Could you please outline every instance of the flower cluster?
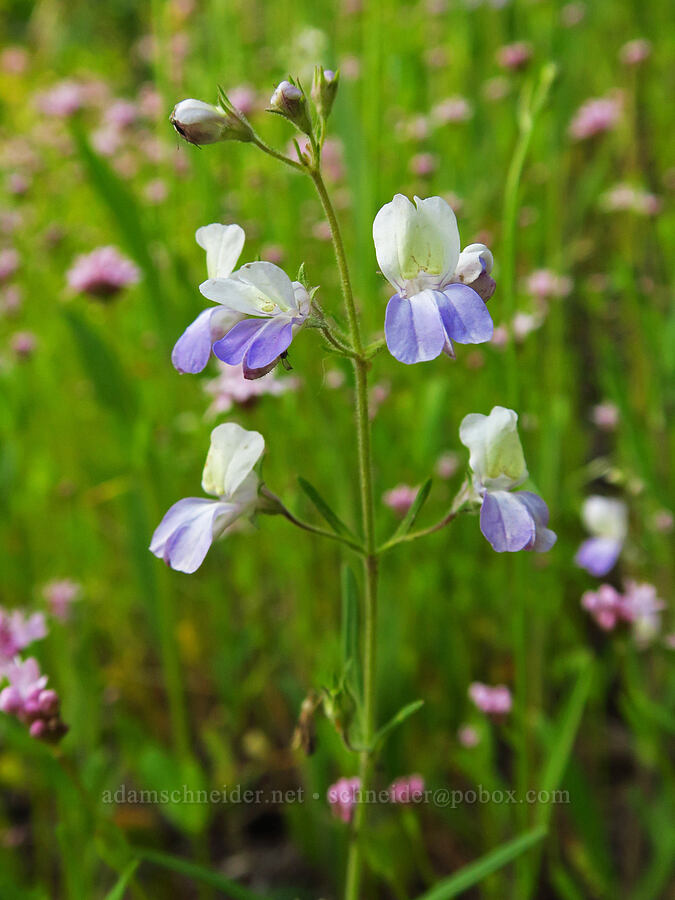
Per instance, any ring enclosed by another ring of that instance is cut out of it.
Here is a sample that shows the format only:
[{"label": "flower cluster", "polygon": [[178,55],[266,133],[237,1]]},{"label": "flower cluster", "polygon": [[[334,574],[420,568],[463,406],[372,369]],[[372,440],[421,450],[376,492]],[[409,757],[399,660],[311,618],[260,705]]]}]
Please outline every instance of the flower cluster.
[{"label": "flower cluster", "polygon": [[499,717],[503,717],[511,711],[512,707],[512,698],[511,693],[508,688],[504,685],[489,686],[480,682],[474,682],[469,686],[468,694],[476,708],[490,716]]},{"label": "flower cluster", "polygon": [[87,294],[99,300],[108,300],[117,294],[124,288],[139,281],[140,273],[135,264],[125,257],[114,246],[106,246],[94,250],[87,254],[78,256],[66,277],[69,286],[74,292]]},{"label": "flower cluster", "polygon": [[601,584],[596,591],[586,591],[581,598],[581,605],[591,616],[599,627],[606,631],[612,631],[621,622],[631,624],[637,641],[642,644],[649,642],[659,630],[661,612],[664,608],[664,604],[658,596],[655,588],[652,584],[628,581],[623,595],[609,584]]},{"label": "flower cluster", "polygon": [[[361,790],[361,780],[358,776],[341,778],[337,782],[330,786],[327,792],[327,799],[334,816],[347,824],[351,823]],[[394,779],[387,791],[388,802],[399,805],[406,805],[420,802],[424,799],[425,789],[425,783],[423,777],[417,773]]]},{"label": "flower cluster", "polygon": [[17,655],[34,641],[44,638],[47,632],[44,617],[41,613],[35,613],[27,617],[19,610],[10,612],[0,609],[0,682],[7,682],[0,692],[0,711],[15,717],[28,726],[32,737],[52,743],[58,742],[66,733],[67,727],[59,717],[60,702],[56,691],[47,688],[47,677],[41,674],[38,662],[32,657],[22,659]]}]

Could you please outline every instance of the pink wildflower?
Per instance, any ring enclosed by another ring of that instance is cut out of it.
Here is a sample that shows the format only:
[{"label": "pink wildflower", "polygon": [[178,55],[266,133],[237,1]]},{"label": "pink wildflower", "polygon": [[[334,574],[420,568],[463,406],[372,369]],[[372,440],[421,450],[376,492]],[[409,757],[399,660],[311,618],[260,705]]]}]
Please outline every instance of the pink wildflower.
[{"label": "pink wildflower", "polygon": [[13,277],[18,269],[20,262],[20,258],[18,252],[13,248],[8,248],[0,251],[0,282],[8,280]]},{"label": "pink wildflower", "polygon": [[470,698],[478,709],[489,715],[496,716],[503,716],[510,712],[512,708],[512,698],[511,693],[508,688],[504,685],[489,686],[479,682],[474,682],[469,687],[468,693]]},{"label": "pink wildflower", "polygon": [[480,744],[480,736],[477,730],[472,725],[463,725],[458,730],[457,735],[459,743],[464,747],[468,749],[472,749]]},{"label": "pink wildflower", "polygon": [[332,813],[338,818],[347,823],[351,822],[361,786],[361,782],[359,777],[354,777],[350,778],[342,778],[328,788],[327,797]]},{"label": "pink wildflower", "polygon": [[81,593],[81,585],[70,579],[64,579],[60,580],[54,580],[45,584],[42,590],[42,594],[46,601],[51,614],[56,618],[62,621],[66,621],[69,617],[72,603],[78,599]]},{"label": "pink wildflower", "polygon": [[546,300],[550,298],[561,298],[566,296],[571,292],[572,286],[572,282],[568,277],[559,275],[547,269],[539,269],[532,272],[527,278],[525,282],[526,289],[530,295],[539,300]]},{"label": "pink wildflower", "polygon": [[437,476],[445,480],[450,479],[458,470],[460,463],[460,459],[458,454],[453,452],[448,452],[443,454],[437,459],[435,469]]},{"label": "pink wildflower", "polygon": [[591,421],[600,429],[604,431],[611,431],[615,430],[619,422],[620,416],[619,409],[614,403],[608,402],[603,402],[593,407],[591,411]]},{"label": "pink wildflower", "polygon": [[18,331],[12,335],[11,342],[11,348],[16,357],[20,360],[25,360],[31,358],[37,347],[37,338],[31,331]]},{"label": "pink wildflower", "polygon": [[603,584],[595,591],[588,591],[583,594],[581,600],[581,605],[592,617],[598,626],[606,631],[611,631],[623,617],[623,600],[618,591],[610,585]]},{"label": "pink wildflower", "polygon": [[519,70],[525,67],[530,61],[533,55],[532,46],[527,42],[520,41],[514,43],[502,46],[497,52],[497,61],[500,66],[506,69],[513,70]]},{"label": "pink wildflower", "polygon": [[242,365],[233,366],[219,363],[220,374],[215,378],[205,382],[204,391],[213,398],[212,404],[207,411],[207,416],[213,417],[229,411],[235,404],[243,406],[252,404],[258,398],[266,394],[273,396],[278,396],[290,390],[297,389],[298,383],[297,379],[290,377],[278,379],[273,371],[255,380],[245,378]]},{"label": "pink wildflower", "polygon": [[569,126],[569,133],[573,140],[586,140],[613,129],[617,124],[621,111],[621,102],[618,96],[600,98],[594,98],[587,101],[578,109]]},{"label": "pink wildflower", "polygon": [[396,779],[390,786],[389,790],[390,802],[397,804],[402,804],[419,803],[424,799],[425,783],[423,777],[417,773]]},{"label": "pink wildflower", "polygon": [[468,120],[473,116],[473,109],[469,101],[463,97],[459,96],[454,96],[445,99],[434,106],[431,111],[431,117],[433,122],[438,125],[461,122]]},{"label": "pink wildflower", "polygon": [[44,616],[39,611],[27,617],[21,610],[15,610],[8,612],[0,608],[0,659],[10,659],[27,646],[37,640],[44,638],[47,632]]},{"label": "pink wildflower", "polygon": [[77,81],[65,80],[58,83],[48,90],[37,95],[36,101],[39,109],[46,114],[62,118],[70,117],[83,106],[84,99],[82,86]]},{"label": "pink wildflower", "polygon": [[382,498],[384,504],[393,510],[397,516],[404,517],[417,496],[418,488],[401,484],[390,490],[385,493]]},{"label": "pink wildflower", "polygon": [[100,299],[106,299],[116,294],[126,286],[137,282],[140,277],[139,269],[128,259],[120,254],[116,247],[106,246],[97,249],[88,254],[77,257],[67,276],[68,284],[71,289],[79,293],[85,293]]},{"label": "pink wildflower", "polygon": [[639,65],[648,59],[651,54],[652,45],[650,41],[642,38],[637,38],[629,41],[622,46],[619,52],[619,59],[624,65],[631,66],[635,66]]}]

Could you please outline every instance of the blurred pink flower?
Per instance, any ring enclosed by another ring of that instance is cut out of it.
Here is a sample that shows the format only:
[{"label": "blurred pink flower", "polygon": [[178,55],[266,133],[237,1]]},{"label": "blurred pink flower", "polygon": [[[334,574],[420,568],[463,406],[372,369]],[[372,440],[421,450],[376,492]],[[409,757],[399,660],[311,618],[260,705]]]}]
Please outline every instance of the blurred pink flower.
[{"label": "blurred pink flower", "polygon": [[109,157],[114,156],[119,150],[122,144],[123,139],[119,129],[108,124],[106,124],[91,134],[91,142],[94,148],[99,154]]},{"label": "blurred pink flower", "polygon": [[482,87],[482,92],[485,99],[491,102],[495,102],[500,100],[507,96],[510,90],[509,80],[503,76],[496,76],[485,81]]},{"label": "blurred pink flower", "polygon": [[625,592],[622,601],[622,615],[625,620],[632,624],[634,636],[639,645],[644,645],[651,641],[659,631],[661,622],[661,612],[666,606],[658,596],[656,587],[648,583],[638,583],[630,579],[626,584]]},{"label": "blurred pink flower", "polygon": [[631,66],[636,66],[647,60],[651,54],[652,46],[650,41],[642,38],[638,38],[629,41],[622,46],[619,52],[619,59],[624,65]]},{"label": "blurred pink flower", "polygon": [[468,693],[471,700],[479,710],[489,715],[496,716],[503,716],[510,712],[512,708],[512,698],[511,693],[508,688],[504,685],[489,686],[479,682],[474,682],[469,686]]},{"label": "blurred pink flower", "polygon": [[147,182],[143,190],[144,196],[148,203],[155,205],[165,202],[168,196],[168,187],[165,181],[160,178],[156,178]]},{"label": "blurred pink flower", "polygon": [[480,736],[477,730],[472,725],[463,725],[458,729],[457,736],[459,742],[464,748],[471,749],[477,746],[480,742]]},{"label": "blurred pink flower", "polygon": [[473,116],[473,108],[468,100],[460,96],[454,96],[441,101],[432,108],[431,113],[432,120],[435,124],[440,125],[465,121],[469,119]]},{"label": "blurred pink flower", "polygon": [[566,296],[571,292],[572,286],[572,282],[569,277],[559,275],[547,269],[540,269],[532,272],[525,280],[525,286],[528,293],[537,299],[544,300],[551,298],[561,298]]},{"label": "blurred pink flower", "polygon": [[361,785],[361,781],[359,777],[354,777],[350,778],[342,778],[328,788],[327,797],[333,815],[347,823],[351,822]]},{"label": "blurred pink flower", "polygon": [[0,295],[0,313],[7,316],[15,316],[20,310],[23,303],[23,298],[21,288],[15,284],[5,287]]},{"label": "blurred pink flower", "polygon": [[619,409],[614,403],[608,402],[604,402],[593,407],[591,411],[591,421],[600,429],[604,431],[612,431],[617,427],[620,417]]},{"label": "blurred pink flower", "polygon": [[436,474],[441,478],[445,480],[450,479],[458,470],[460,463],[460,458],[458,454],[453,452],[445,452],[436,460],[435,470]]},{"label": "blurred pink flower", "polygon": [[250,116],[255,110],[258,103],[258,97],[254,88],[246,83],[232,88],[228,91],[228,96],[232,104],[246,116]]},{"label": "blurred pink flower", "polygon": [[210,418],[229,411],[235,404],[244,406],[251,403],[261,396],[265,395],[278,396],[288,391],[297,389],[299,383],[297,378],[290,376],[280,379],[272,372],[253,380],[244,378],[242,365],[232,366],[219,362],[220,374],[216,378],[206,381],[203,388],[205,392],[213,398],[212,402],[206,414]]},{"label": "blurred pink flower", "polygon": [[124,99],[117,99],[105,108],[103,117],[106,124],[114,128],[121,129],[126,129],[137,121],[139,114],[138,106],[134,102]]},{"label": "blurred pink flower", "polygon": [[603,209],[610,212],[617,211],[631,211],[640,215],[655,216],[661,211],[662,205],[661,199],[652,193],[625,183],[619,183],[601,196],[600,204]]},{"label": "blurred pink flower", "polygon": [[7,664],[0,673],[10,682],[0,693],[0,711],[13,716],[29,726],[29,732],[32,737],[52,743],[58,742],[66,733],[67,727],[61,719],[59,713],[60,703],[58,695],[54,690],[46,689],[47,677],[41,675],[38,663],[34,658],[18,661]]},{"label": "blurred pink flower", "polygon": [[48,634],[43,613],[37,612],[28,616],[22,610],[14,610],[10,612],[0,608],[0,661],[13,658],[16,654],[35,641],[43,638]]},{"label": "blurred pink flower", "polygon": [[23,195],[29,190],[31,182],[27,176],[18,172],[14,172],[9,175],[6,182],[6,188],[8,193],[17,196]]},{"label": "blurred pink flower", "polygon": [[139,281],[140,273],[135,264],[125,257],[114,246],[106,246],[94,250],[88,254],[78,256],[66,277],[70,288],[77,293],[85,293],[100,299],[106,299],[112,297],[125,287]]},{"label": "blurred pink flower", "polygon": [[19,267],[20,259],[18,252],[13,248],[8,248],[0,251],[0,282],[8,280],[15,274]]},{"label": "blurred pink flower", "polygon": [[577,110],[569,126],[569,135],[576,141],[588,139],[613,129],[618,122],[621,112],[622,106],[620,98],[616,95],[600,98],[594,98],[587,101]]},{"label": "blurred pink flower", "polygon": [[390,802],[397,804],[401,804],[420,803],[424,798],[425,786],[425,782],[422,776],[418,774],[412,774],[412,775],[401,777],[397,779],[390,785],[389,790]]},{"label": "blurred pink flower", "polygon": [[394,511],[397,515],[401,517],[405,516],[417,495],[419,488],[409,486],[401,484],[390,490],[384,493],[382,499],[383,503]]},{"label": "blurred pink flower", "polygon": [[0,69],[8,74],[19,75],[23,74],[27,70],[29,56],[27,50],[20,46],[8,46],[1,51],[0,58]]},{"label": "blurred pink flower", "polygon": [[533,53],[532,47],[528,42],[521,41],[499,47],[496,56],[498,64],[504,68],[511,70],[519,70],[525,67],[531,60]]},{"label": "blurred pink flower", "polygon": [[18,331],[13,334],[10,342],[12,351],[18,359],[27,359],[33,355],[37,347],[37,339],[34,333],[29,331]]},{"label": "blurred pink flower", "polygon": [[84,104],[83,89],[80,83],[70,80],[64,80],[36,96],[36,103],[39,109],[45,114],[63,118],[71,116],[81,108]]},{"label": "blurred pink flower", "polygon": [[433,174],[438,167],[438,158],[433,154],[425,152],[416,154],[410,159],[409,164],[410,171],[415,175],[419,177],[427,177]]},{"label": "blurred pink flower", "polygon": [[675,518],[670,510],[666,509],[660,509],[652,516],[652,523],[654,530],[660,533],[670,533],[673,529],[675,522]]},{"label": "blurred pink flower", "polygon": [[42,589],[42,594],[46,601],[50,612],[54,617],[62,621],[66,621],[70,616],[70,611],[73,603],[80,598],[82,588],[80,584],[70,579],[62,579],[60,580],[53,580],[45,584]]},{"label": "blurred pink flower", "polygon": [[564,27],[573,27],[581,23],[585,17],[586,13],[586,5],[581,2],[572,2],[565,5],[561,11],[561,21]]},{"label": "blurred pink flower", "polygon": [[596,591],[588,591],[583,594],[581,600],[582,608],[589,613],[600,628],[607,631],[613,630],[623,616],[622,598],[618,591],[610,585],[602,583]]}]

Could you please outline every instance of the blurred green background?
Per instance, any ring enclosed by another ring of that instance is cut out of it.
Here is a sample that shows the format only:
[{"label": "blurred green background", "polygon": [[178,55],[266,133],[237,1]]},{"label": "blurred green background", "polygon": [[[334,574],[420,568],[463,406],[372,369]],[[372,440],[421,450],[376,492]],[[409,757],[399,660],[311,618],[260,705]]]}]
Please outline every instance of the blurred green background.
[{"label": "blurred green background", "polygon": [[[330,127],[338,164],[332,178],[365,334],[380,336],[388,292],[376,264],[371,234],[374,213],[397,192],[452,197],[464,245],[482,239],[494,251],[497,291],[489,307],[498,326],[520,312],[523,333],[510,346],[459,347],[458,357],[405,368],[383,351],[374,359],[371,378],[380,399],[373,424],[378,533],[383,540],[398,524],[380,497],[399,483],[418,485],[432,474],[442,453],[458,453],[457,473],[435,481],[422,521],[439,519],[462,481],[466,459],[457,431],[464,414],[516,405],[530,474],[549,507],[559,542],[547,556],[497,557],[471,518],[384,557],[380,597],[380,721],[419,696],[426,704],[389,740],[379,764],[378,784],[418,771],[432,789],[540,787],[564,748],[557,785],[570,791],[571,803],[552,807],[486,804],[377,810],[372,816],[367,897],[408,897],[550,816],[550,834],[533,852],[474,887],[473,897],[665,898],[673,855],[673,678],[669,612],[650,646],[639,647],[628,631],[603,634],[580,607],[581,594],[599,583],[572,564],[584,532],[578,510],[590,492],[622,496],[630,510],[629,539],[611,583],[650,581],[667,604],[673,585],[672,546],[675,332],[672,292],[675,170],[672,149],[675,29],[666,0],[591,3],[356,0],[307,2],[3,2],[0,7],[4,50],[0,59],[1,250],[16,249],[19,268],[3,282],[0,327],[0,601],[5,608],[43,609],[45,582],[69,577],[83,586],[68,622],[50,621],[50,635],[32,649],[60,695],[70,732],[61,745],[62,762],[5,715],[0,718],[0,895],[4,898],[104,898],[139,846],[186,859],[270,897],[338,897],[347,831],[324,802],[327,786],[356,768],[329,722],[318,721],[318,751],[307,760],[289,747],[300,704],[310,690],[333,682],[340,667],[340,568],[346,558],[339,548],[267,516],[256,534],[237,534],[214,546],[197,575],[170,572],[146,550],[154,527],[174,500],[199,494],[210,428],[227,419],[265,434],[265,482],[306,519],[316,516],[296,483],[299,474],[315,485],[347,522],[358,522],[350,369],[328,352],[315,332],[302,333],[289,355],[298,387],[209,419],[204,384],[217,373],[180,377],[169,364],[172,344],[205,304],[197,289],[206,269],[193,231],[207,222],[238,222],[247,232],[243,260],[275,258],[293,278],[302,261],[326,308],[341,317],[338,277],[312,184],[242,143],[197,149],[179,141],[167,122],[173,104],[188,96],[215,102],[217,85],[253,88],[252,122],[281,150],[293,136],[286,123],[262,111],[276,83],[290,73],[309,82],[314,64],[341,69],[341,85]],[[559,71],[535,128],[522,173],[515,232],[515,296],[504,295],[505,184],[518,139],[518,110],[546,62]],[[303,788],[321,799],[300,804],[104,804],[103,791],[170,788]],[[78,254],[113,243],[140,267],[142,280],[106,304],[69,291],[66,274]],[[128,897],[239,896],[145,860],[136,871]],[[616,126],[588,140],[572,141],[568,126],[582,102],[616,93],[622,105]],[[515,686],[516,706],[507,723],[491,723],[471,707],[466,690],[473,680]],[[83,108],[67,119],[42,112],[39,98],[65,78],[89,87]],[[117,97],[136,103],[137,119],[106,142],[106,111]],[[527,278],[543,268],[569,280],[566,296],[537,299]],[[654,197],[651,208],[617,208],[607,194],[623,183]],[[533,55],[520,69],[499,65],[498,50],[516,41],[529,42]],[[636,37],[651,40],[650,58],[633,66],[621,61],[620,48]],[[614,404],[617,426],[599,429],[592,410],[599,403]],[[478,730],[478,747],[461,747],[457,729],[468,723]],[[35,338],[27,353],[16,333]]]}]

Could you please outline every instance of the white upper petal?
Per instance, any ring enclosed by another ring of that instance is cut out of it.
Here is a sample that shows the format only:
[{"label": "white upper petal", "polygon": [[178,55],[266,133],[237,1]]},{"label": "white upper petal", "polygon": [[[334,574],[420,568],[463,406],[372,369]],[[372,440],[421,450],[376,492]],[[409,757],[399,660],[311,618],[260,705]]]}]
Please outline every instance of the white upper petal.
[{"label": "white upper petal", "polygon": [[590,533],[595,537],[608,538],[623,542],[627,533],[627,507],[623,501],[598,495],[594,495],[587,498],[583,504],[581,516],[584,524]]},{"label": "white upper petal", "polygon": [[493,263],[493,255],[486,245],[478,243],[474,243],[464,248],[460,254],[459,259],[454,274],[455,279],[469,285],[479,277],[484,270],[488,274],[492,271]]},{"label": "white upper petal", "polygon": [[262,316],[274,316],[280,314],[293,314],[296,310],[296,300],[292,282],[281,268],[269,262],[254,262],[245,265],[229,277],[210,279],[200,285],[200,291],[206,298],[247,315]]},{"label": "white upper petal", "polygon": [[[373,225],[373,235],[378,263],[383,274],[393,286],[409,295],[425,288],[437,288],[446,285],[456,268],[460,252],[459,234],[455,214],[447,203],[439,196],[421,200],[415,196],[415,205],[403,195],[397,194],[390,203],[384,205],[376,215]],[[408,283],[419,281],[417,286]]]},{"label": "white upper petal", "polygon": [[231,274],[235,267],[242,251],[245,240],[245,233],[239,225],[223,225],[216,222],[197,229],[195,236],[197,243],[206,251],[207,263],[207,271],[209,279],[226,277]]},{"label": "white upper petal", "polygon": [[235,493],[252,470],[262,454],[265,446],[264,439],[260,433],[246,430],[235,423],[226,423],[216,427],[211,434],[211,443],[203,473],[202,486],[206,492],[217,496],[232,499]]},{"label": "white upper petal", "polygon": [[491,490],[507,490],[523,482],[528,474],[517,428],[518,415],[513,411],[496,405],[488,416],[473,413],[465,417],[460,426],[460,441],[470,449],[470,466],[479,484]]}]

